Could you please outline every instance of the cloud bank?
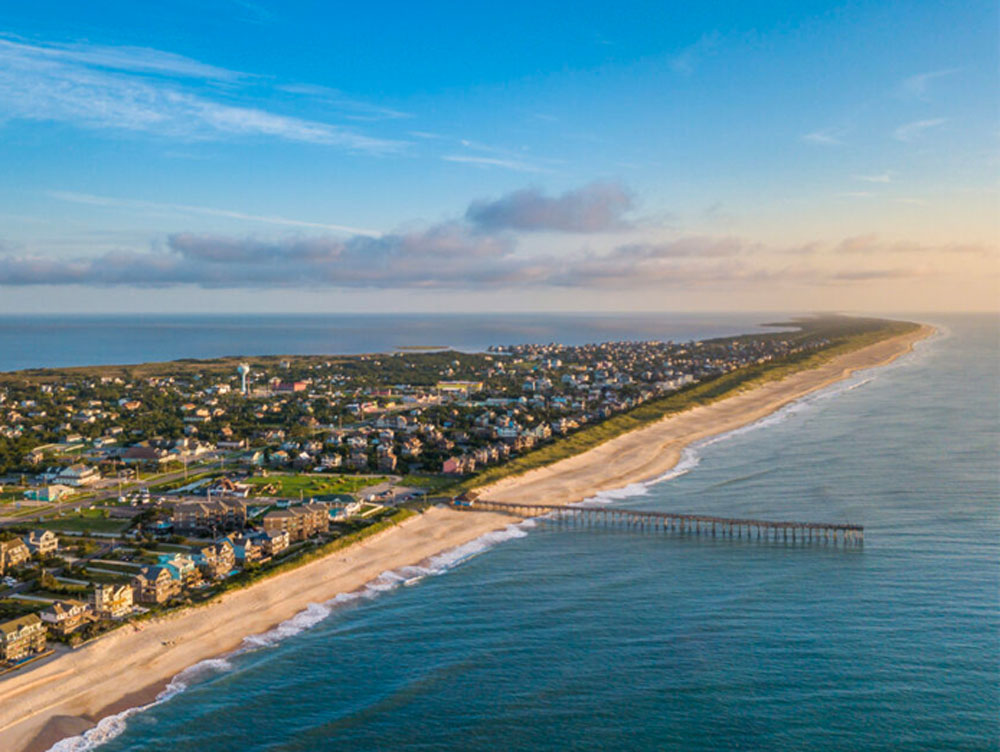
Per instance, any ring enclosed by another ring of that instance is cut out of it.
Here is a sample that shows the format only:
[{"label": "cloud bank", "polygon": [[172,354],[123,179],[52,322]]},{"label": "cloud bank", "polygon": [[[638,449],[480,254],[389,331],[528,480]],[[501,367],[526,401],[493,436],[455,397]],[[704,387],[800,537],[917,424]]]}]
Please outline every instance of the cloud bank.
[{"label": "cloud bank", "polygon": [[875,235],[854,236],[835,243],[812,242],[793,249],[775,248],[734,236],[688,235],[666,239],[659,237],[613,242],[601,251],[585,247],[554,253],[548,250],[527,252],[520,243],[537,231],[562,232],[567,240],[584,233],[604,233],[627,229],[631,238],[661,232],[625,219],[634,202],[629,191],[618,184],[595,183],[551,197],[536,189],[519,190],[495,200],[471,202],[463,217],[420,228],[377,235],[295,235],[273,238],[185,232],[168,235],[145,250],[117,250],[95,256],[63,258],[17,253],[0,245],[0,286],[61,285],[155,287],[191,285],[209,289],[419,289],[466,290],[549,288],[665,290],[714,285],[781,283],[816,285],[860,283],[925,275],[933,254],[996,255],[996,248],[956,244],[940,246],[884,240]]}]

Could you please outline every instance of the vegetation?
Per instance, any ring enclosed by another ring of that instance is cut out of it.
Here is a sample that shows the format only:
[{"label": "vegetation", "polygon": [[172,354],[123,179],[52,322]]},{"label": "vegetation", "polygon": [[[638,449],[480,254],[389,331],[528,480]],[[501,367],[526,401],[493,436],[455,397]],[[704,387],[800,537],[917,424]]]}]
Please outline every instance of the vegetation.
[{"label": "vegetation", "polygon": [[55,518],[33,523],[33,527],[41,529],[48,529],[58,532],[94,533],[110,533],[119,534],[124,532],[132,524],[130,519],[115,519],[93,514],[94,510],[87,511],[69,516]]}]

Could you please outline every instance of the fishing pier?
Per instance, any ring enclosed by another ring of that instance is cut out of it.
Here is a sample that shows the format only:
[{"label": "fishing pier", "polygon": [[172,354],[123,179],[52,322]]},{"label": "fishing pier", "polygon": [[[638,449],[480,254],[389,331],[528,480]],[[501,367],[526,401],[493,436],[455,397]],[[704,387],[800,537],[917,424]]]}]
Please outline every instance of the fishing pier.
[{"label": "fishing pier", "polygon": [[500,502],[483,499],[467,500],[458,499],[451,502],[453,508],[464,511],[485,511],[502,513],[524,518],[548,516],[556,520],[587,527],[596,526],[635,529],[652,532],[672,532],[682,535],[768,541],[784,541],[796,543],[828,543],[861,546],[865,537],[863,525],[783,521],[771,521],[748,518],[734,518],[605,507],[557,505],[535,505]]}]

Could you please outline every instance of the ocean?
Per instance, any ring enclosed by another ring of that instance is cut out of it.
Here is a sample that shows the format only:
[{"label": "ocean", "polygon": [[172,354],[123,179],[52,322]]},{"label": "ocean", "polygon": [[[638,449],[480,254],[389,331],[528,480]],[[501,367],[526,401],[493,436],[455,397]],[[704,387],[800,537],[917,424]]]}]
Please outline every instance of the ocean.
[{"label": "ocean", "polygon": [[[175,678],[160,702],[104,721],[94,732],[56,744],[55,752],[99,748],[104,752],[304,752],[316,750],[943,750],[990,750],[1000,746],[1000,550],[998,330],[996,317],[934,317],[941,333],[889,367],[858,374],[750,426],[690,448],[673,473],[595,498],[589,503],[724,515],[864,523],[863,548],[681,537],[623,530],[588,530],[532,520],[442,555],[422,569],[387,573],[365,590],[314,606],[267,634],[249,637],[240,652],[198,665]],[[427,575],[410,587],[401,583],[421,573]]]},{"label": "ocean", "polygon": [[305,315],[0,315],[0,371],[48,367],[141,363],[187,358],[299,354],[351,354],[391,351],[405,346],[447,347],[467,351],[482,351],[490,345],[557,342],[573,345],[628,339],[685,341],[745,333],[776,330],[759,324],[787,320],[787,314],[327,314]]}]

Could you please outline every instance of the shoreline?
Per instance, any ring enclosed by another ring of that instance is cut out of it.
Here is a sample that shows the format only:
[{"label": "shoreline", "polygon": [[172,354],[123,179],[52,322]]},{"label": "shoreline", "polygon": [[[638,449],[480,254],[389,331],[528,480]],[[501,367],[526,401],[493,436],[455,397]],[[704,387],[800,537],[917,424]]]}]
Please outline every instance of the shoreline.
[{"label": "shoreline", "polygon": [[583,453],[477,489],[481,497],[501,502],[514,502],[525,505],[574,504],[604,492],[620,489],[632,483],[648,482],[666,474],[678,464],[686,447],[708,438],[729,432],[762,419],[801,398],[849,377],[858,371],[885,366],[912,351],[915,343],[938,331],[930,325],[922,325],[917,329],[838,356],[818,367],[796,372],[778,381],[769,382],[745,391],[739,391],[710,404],[696,406],[610,440]]},{"label": "shoreline", "polygon": [[[246,637],[264,634],[294,618],[311,604],[323,604],[344,593],[364,594],[366,587],[384,573],[416,565],[517,522],[513,517],[490,513],[471,514],[436,507],[342,551],[226,595],[208,605],[171,614],[137,628],[128,626],[38,669],[0,681],[0,741],[4,749],[44,752],[61,739],[92,729],[100,720],[149,704],[187,668],[255,643]],[[601,492],[660,477],[677,465],[685,446],[754,422],[811,393],[862,370],[883,366],[912,351],[914,343],[937,331],[926,324],[918,329],[833,358],[830,362],[686,411],[615,438],[588,451],[481,489],[482,495],[500,501],[517,500],[521,504],[575,503]]]}]

